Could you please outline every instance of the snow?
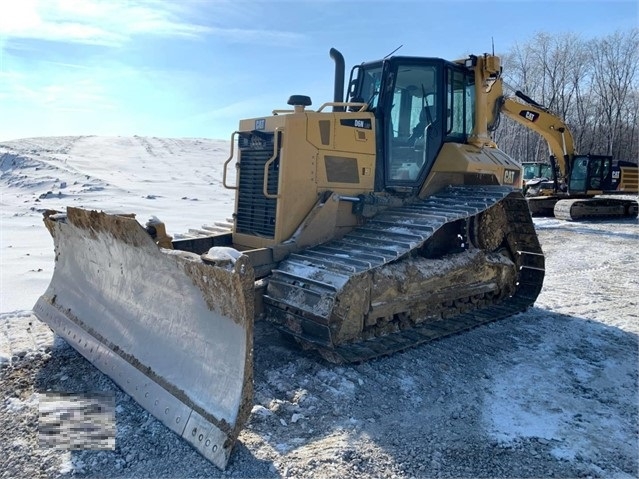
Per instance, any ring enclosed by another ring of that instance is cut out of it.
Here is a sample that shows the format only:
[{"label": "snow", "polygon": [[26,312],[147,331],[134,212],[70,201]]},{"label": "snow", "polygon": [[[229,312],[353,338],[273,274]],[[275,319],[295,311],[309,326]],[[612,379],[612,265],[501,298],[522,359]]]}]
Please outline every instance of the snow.
[{"label": "snow", "polygon": [[[636,220],[596,223],[535,219],[547,261],[545,286],[534,308],[512,323],[507,338],[513,345],[494,352],[477,398],[481,413],[481,432],[504,446],[514,446],[532,438],[550,446],[552,455],[559,460],[571,461],[593,457],[590,471],[597,474],[597,459],[612,451],[636,459],[637,433],[632,413],[637,411],[637,369],[636,338],[639,331],[639,283],[637,255],[639,224]],[[53,334],[32,315],[31,308],[50,282],[54,264],[52,240],[41,219],[44,209],[63,211],[67,205],[114,212],[135,213],[141,223],[156,216],[166,223],[168,234],[175,236],[194,228],[225,221],[233,213],[234,193],[222,187],[222,165],[228,157],[229,143],[221,140],[91,136],[22,139],[0,145],[0,365],[55,347]],[[288,429],[306,424],[321,389],[321,401],[338,404],[353,401],[374,382],[367,377],[363,380],[350,369],[319,367],[312,379],[299,378],[297,391],[290,383],[300,368],[293,361],[288,367],[266,371],[264,381],[279,394],[292,394],[294,404],[306,404],[305,408],[277,420]],[[330,435],[295,446],[295,437],[273,437],[276,452],[298,456],[306,453],[329,458],[336,447],[349,447],[353,437],[337,430]],[[424,380],[415,369],[400,367],[392,383],[382,385],[407,397],[431,419],[440,409],[419,393],[424,390]],[[36,395],[25,398],[5,398],[4,407],[15,414],[34,406]],[[281,404],[274,400],[268,408],[256,403],[252,414],[264,421],[277,414]],[[72,462],[67,453],[60,474],[84,468],[84,464]],[[373,418],[347,416],[344,423],[354,425],[377,421]],[[486,334],[494,333],[500,325],[489,325]],[[602,475],[615,475],[612,469],[600,469]],[[232,252],[219,250],[210,252],[225,256]],[[434,399],[446,394],[435,391]],[[427,383],[438,384],[436,376]]]},{"label": "snow", "polygon": [[234,248],[228,247],[216,246],[218,247],[212,247],[208,250],[207,255],[207,260],[218,261],[229,261],[234,264],[240,256],[242,254]]},{"label": "snow", "polygon": [[232,213],[234,201],[233,192],[222,187],[222,164],[228,158],[229,142],[224,140],[103,137],[53,137],[19,140],[0,144],[0,257],[2,264],[0,275],[0,312],[28,311],[46,288],[53,272],[53,251],[51,238],[43,227],[41,212],[46,209],[65,210],[67,205],[112,212],[135,213],[141,224],[155,216],[165,222],[169,236],[185,232],[190,228],[226,220]]},{"label": "snow", "polygon": [[38,405],[38,399],[37,394],[33,394],[25,400],[13,397],[7,398],[5,401],[5,406],[9,411],[14,412],[19,412],[26,408],[32,408]]}]

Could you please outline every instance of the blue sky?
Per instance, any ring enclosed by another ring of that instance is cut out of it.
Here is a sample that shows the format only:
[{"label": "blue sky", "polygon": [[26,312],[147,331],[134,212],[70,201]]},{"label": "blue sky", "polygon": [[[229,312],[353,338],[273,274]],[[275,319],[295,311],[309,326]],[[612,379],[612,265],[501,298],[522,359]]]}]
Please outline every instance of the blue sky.
[{"label": "blue sky", "polygon": [[315,107],[332,98],[334,64],[327,53],[332,46],[344,53],[348,71],[353,64],[379,59],[403,44],[398,54],[454,59],[490,51],[492,38],[497,52],[509,50],[515,43],[528,43],[536,33],[576,33],[587,39],[638,26],[639,22],[639,2],[633,1],[434,1],[353,1],[131,0],[0,0],[0,140],[39,136],[85,134],[228,138],[240,119],[264,116],[274,109],[283,109],[290,94],[309,94]]}]

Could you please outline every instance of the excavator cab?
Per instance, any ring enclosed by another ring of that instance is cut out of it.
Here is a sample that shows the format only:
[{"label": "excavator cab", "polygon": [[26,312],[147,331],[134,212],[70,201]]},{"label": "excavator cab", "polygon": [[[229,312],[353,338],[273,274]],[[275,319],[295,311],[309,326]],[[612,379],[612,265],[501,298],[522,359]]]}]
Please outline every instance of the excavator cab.
[{"label": "excavator cab", "polygon": [[611,189],[613,171],[612,164],[612,157],[608,156],[592,155],[579,155],[574,158],[569,183],[569,191],[573,194],[584,194]]}]

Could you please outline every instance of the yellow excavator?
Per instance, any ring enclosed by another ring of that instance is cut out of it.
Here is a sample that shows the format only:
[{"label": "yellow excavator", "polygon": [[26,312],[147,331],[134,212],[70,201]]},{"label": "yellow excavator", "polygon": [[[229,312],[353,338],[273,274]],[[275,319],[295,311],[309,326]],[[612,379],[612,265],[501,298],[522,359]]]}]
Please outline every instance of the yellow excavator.
[{"label": "yellow excavator", "polygon": [[255,317],[261,317],[305,348],[313,349],[330,362],[343,363],[367,361],[524,311],[534,303],[542,287],[545,261],[523,193],[520,164],[495,147],[488,128],[496,122],[496,100],[503,97],[500,58],[486,54],[452,62],[441,59],[394,56],[354,66],[346,84],[344,59],[336,49],[330,49],[335,65],[334,99],[312,111],[309,96],[292,95],[288,108],[262,117],[241,120],[231,139],[231,153],[224,165],[223,185],[236,193],[231,231],[172,240],[159,220],[142,226],[132,214],[112,214],[69,207],[65,212],[46,211],[44,221],[54,240],[56,264],[51,284],[34,307],[35,314],[144,407],[220,468],[225,468],[234,443],[252,408],[253,329]]},{"label": "yellow excavator", "polygon": [[[514,96],[518,98],[506,97],[497,98],[494,104],[496,113],[488,129],[494,131],[499,124],[499,117],[501,113],[541,135],[548,143],[550,154],[548,163],[533,163],[523,164],[525,185],[524,190],[533,216],[553,216],[559,219],[570,220],[608,218],[634,218],[638,216],[639,205],[635,199],[616,198],[612,195],[636,195],[639,191],[639,170],[637,164],[625,161],[615,160],[610,156],[598,155],[579,155],[576,151],[572,134],[562,119],[520,91],[516,91]],[[536,178],[526,178],[528,172],[540,172]]]}]

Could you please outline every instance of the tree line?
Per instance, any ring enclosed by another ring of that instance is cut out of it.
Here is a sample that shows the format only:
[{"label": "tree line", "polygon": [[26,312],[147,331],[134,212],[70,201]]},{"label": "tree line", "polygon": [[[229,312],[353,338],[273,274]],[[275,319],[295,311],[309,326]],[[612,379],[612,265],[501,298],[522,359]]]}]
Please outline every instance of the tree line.
[{"label": "tree line", "polygon": [[[502,56],[505,83],[519,90],[565,120],[573,135],[577,153],[611,155],[615,158],[637,162],[639,155],[639,29],[635,28],[625,32],[619,31],[602,38],[585,40],[572,33],[553,36],[541,32],[524,44],[517,44]],[[542,161],[548,158],[548,148],[545,140],[535,133],[502,116],[502,121],[494,136],[500,148],[519,161]]]}]

